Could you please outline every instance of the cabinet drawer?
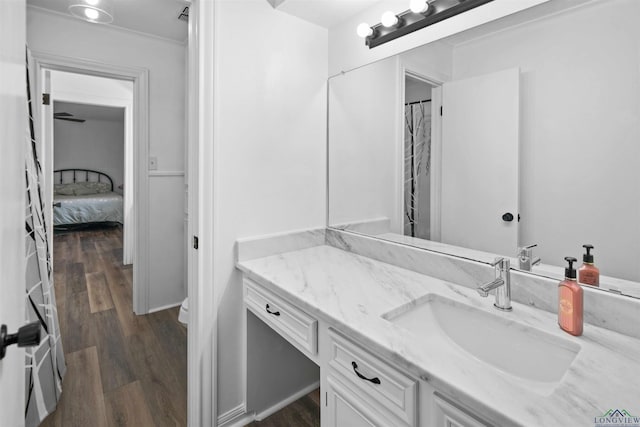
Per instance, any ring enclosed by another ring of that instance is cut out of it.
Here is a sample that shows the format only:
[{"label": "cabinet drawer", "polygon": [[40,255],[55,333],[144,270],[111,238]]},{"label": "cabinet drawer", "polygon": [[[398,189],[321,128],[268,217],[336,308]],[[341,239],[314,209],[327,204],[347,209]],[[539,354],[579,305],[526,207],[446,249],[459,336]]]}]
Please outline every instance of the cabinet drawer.
[{"label": "cabinet drawer", "polygon": [[416,380],[406,375],[394,367],[372,355],[368,352],[333,330],[329,330],[331,351],[329,365],[331,369],[341,380],[354,386],[362,392],[366,394],[371,404],[397,418],[402,425],[417,426],[417,395],[418,385]]},{"label": "cabinet drawer", "polygon": [[487,427],[488,425],[442,397],[437,392],[433,396],[433,410],[434,420],[433,425],[439,427]]},{"label": "cabinet drawer", "polygon": [[245,301],[247,308],[264,321],[271,327],[300,350],[314,356],[317,354],[317,320],[313,318],[257,283],[249,279],[244,278],[245,292]]}]

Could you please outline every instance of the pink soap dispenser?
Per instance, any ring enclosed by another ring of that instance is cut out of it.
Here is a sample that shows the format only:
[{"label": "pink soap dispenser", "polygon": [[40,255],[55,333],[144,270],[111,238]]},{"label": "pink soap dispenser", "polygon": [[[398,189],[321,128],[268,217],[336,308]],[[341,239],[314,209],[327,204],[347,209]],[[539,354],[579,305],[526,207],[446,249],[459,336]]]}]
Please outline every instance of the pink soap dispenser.
[{"label": "pink soap dispenser", "polygon": [[578,259],[571,257],[564,257],[569,266],[565,269],[565,278],[558,286],[558,323],[560,328],[572,335],[579,336],[583,334],[583,290],[576,280],[576,271],[573,265]]},{"label": "pink soap dispenser", "polygon": [[583,264],[580,268],[578,272],[578,279],[579,283],[587,285],[599,287],[599,277],[600,273],[598,268],[594,264],[594,256],[589,252],[594,249],[593,245],[586,244],[582,246],[586,249],[586,253],[583,256]]}]

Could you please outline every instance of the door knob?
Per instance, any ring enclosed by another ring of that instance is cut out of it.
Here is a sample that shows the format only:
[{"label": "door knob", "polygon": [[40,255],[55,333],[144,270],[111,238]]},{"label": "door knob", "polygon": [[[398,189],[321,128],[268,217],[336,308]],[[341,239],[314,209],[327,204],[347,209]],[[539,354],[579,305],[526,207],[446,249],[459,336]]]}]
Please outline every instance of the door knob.
[{"label": "door knob", "polygon": [[6,353],[6,348],[12,344],[16,344],[20,347],[29,347],[39,344],[41,337],[41,329],[40,322],[36,321],[19,328],[18,332],[14,334],[7,334],[7,328],[4,324],[0,326],[0,360],[2,360]]},{"label": "door knob", "polygon": [[512,213],[508,212],[502,215],[502,220],[506,222],[510,222],[513,221],[514,217]]}]

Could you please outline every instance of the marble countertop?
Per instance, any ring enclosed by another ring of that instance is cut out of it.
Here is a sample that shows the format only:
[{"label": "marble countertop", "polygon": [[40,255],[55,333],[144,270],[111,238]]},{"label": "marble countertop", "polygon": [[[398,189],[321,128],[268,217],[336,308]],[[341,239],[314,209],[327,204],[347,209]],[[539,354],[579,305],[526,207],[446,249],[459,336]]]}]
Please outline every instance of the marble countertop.
[{"label": "marble countertop", "polygon": [[[395,363],[476,412],[479,416],[499,425],[550,426],[588,426],[594,424],[594,418],[611,409],[625,409],[635,415],[640,415],[640,340],[588,324],[584,325],[584,334],[580,337],[574,337],[560,330],[555,315],[523,304],[513,303],[513,312],[503,313],[493,308],[493,295],[483,299],[473,290],[332,247],[324,245],[240,262],[236,266],[246,274],[346,335],[351,337],[379,355]],[[431,292],[578,344],[580,351],[559,383],[542,383],[519,378],[502,372],[474,357],[451,342],[434,342],[430,336],[420,336],[386,320],[380,316],[404,305],[413,303]]]}]

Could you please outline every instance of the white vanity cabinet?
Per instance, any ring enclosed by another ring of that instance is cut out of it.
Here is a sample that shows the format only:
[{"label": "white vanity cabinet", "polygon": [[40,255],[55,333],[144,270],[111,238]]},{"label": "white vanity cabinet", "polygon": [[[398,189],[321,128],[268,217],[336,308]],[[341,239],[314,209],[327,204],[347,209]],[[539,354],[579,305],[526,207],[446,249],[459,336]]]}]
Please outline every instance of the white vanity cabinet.
[{"label": "white vanity cabinet", "polygon": [[327,403],[330,422],[323,425],[340,425],[349,426],[345,420],[354,418],[362,421],[355,425],[396,426],[412,427],[417,425],[417,401],[418,381],[377,357],[334,330],[329,329],[329,358],[326,368],[328,378]]},{"label": "white vanity cabinet", "polygon": [[326,383],[326,403],[327,408],[321,419],[321,426],[346,427],[364,427],[384,425],[380,415],[377,411],[352,389],[346,386],[338,379],[332,375],[329,375]]},{"label": "white vanity cabinet", "polygon": [[431,425],[434,427],[487,427],[490,425],[482,422],[475,417],[448,401],[437,393],[432,395],[432,410]]},{"label": "white vanity cabinet", "polygon": [[266,324],[320,367],[321,401],[321,427],[484,427],[489,426],[467,410],[457,406],[450,399],[436,391],[429,383],[407,372],[396,364],[373,352],[361,343],[356,342],[331,326],[327,320],[317,319],[290,301],[294,299],[284,298],[257,281],[244,277],[244,305]]},{"label": "white vanity cabinet", "polygon": [[317,363],[318,321],[260,284],[245,277],[243,281],[244,285],[244,299],[247,308],[297,348]]}]

